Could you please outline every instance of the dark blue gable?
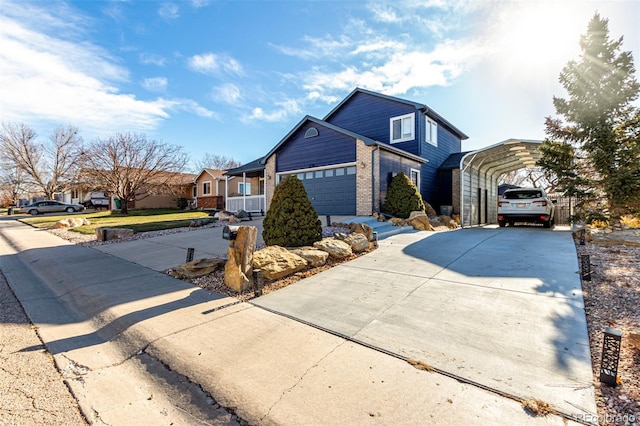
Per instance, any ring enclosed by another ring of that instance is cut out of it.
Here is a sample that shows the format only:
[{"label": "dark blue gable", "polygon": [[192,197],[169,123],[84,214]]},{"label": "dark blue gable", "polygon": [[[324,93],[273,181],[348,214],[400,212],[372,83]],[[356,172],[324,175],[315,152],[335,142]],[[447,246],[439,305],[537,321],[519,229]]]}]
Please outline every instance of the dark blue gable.
[{"label": "dark blue gable", "polygon": [[[328,166],[336,164],[352,163],[356,161],[356,150],[355,139],[317,124],[311,122],[302,126],[281,146],[276,155],[276,172],[281,172]],[[305,138],[305,134],[312,126],[318,130],[318,135],[310,138]]]},{"label": "dark blue gable", "polygon": [[[329,117],[325,121],[353,132],[384,143],[390,143],[390,118],[412,113],[416,113],[416,121],[422,116],[413,106],[364,93],[356,93],[351,98]],[[419,156],[419,146],[416,140],[406,142],[396,143],[392,146]],[[416,139],[420,132],[416,131]],[[419,125],[415,121],[414,126]]]}]

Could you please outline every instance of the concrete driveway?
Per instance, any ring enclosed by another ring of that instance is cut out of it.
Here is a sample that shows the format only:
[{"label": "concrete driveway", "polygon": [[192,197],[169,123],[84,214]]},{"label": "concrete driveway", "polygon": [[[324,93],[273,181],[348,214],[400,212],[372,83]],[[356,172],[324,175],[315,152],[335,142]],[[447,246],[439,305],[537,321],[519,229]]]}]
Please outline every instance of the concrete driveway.
[{"label": "concrete driveway", "polygon": [[575,248],[570,233],[536,228],[474,228],[450,232],[401,234],[382,241],[380,250],[252,301],[258,306],[292,317],[353,340],[426,363],[464,381],[520,398],[539,398],[569,415],[596,414],[588,337]]}]

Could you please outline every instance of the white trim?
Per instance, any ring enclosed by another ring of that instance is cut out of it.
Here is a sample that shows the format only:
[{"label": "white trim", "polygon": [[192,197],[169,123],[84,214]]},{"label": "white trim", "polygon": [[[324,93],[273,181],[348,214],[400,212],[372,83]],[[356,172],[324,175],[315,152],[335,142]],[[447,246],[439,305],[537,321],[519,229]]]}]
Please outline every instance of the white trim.
[{"label": "white trim", "polygon": [[[238,182],[238,194],[245,196],[249,196],[252,195],[251,192],[251,182],[248,182],[245,180],[246,181]],[[245,193],[247,192],[246,190],[248,184],[249,193]],[[243,190],[241,190],[240,186],[243,186]]]},{"label": "white trim", "polygon": [[[391,117],[389,122],[390,124],[390,130],[389,139],[391,144],[397,143],[414,140],[415,138],[415,113],[410,113],[401,116]],[[393,132],[394,122],[400,120],[401,124],[401,130],[402,136],[398,139],[393,139]],[[411,131],[409,136],[404,136],[404,129],[402,125],[405,118],[410,118]]]},{"label": "white trim", "polygon": [[276,177],[283,174],[294,174],[304,172],[317,171],[322,170],[333,169],[337,168],[353,166],[357,166],[357,162],[351,162],[347,163],[344,163],[318,167],[285,171],[276,173]]},{"label": "white trim", "polygon": [[[430,144],[436,147],[438,146],[438,125],[436,121],[425,115],[425,141]],[[430,123],[433,127],[434,132],[433,139],[429,138],[430,134],[429,130],[432,129]]]},{"label": "white trim", "polygon": [[[420,186],[421,174],[419,169],[410,168],[410,173],[411,175],[414,171],[417,175],[417,182],[416,186],[418,190],[419,193],[420,191]],[[409,176],[410,178],[411,181],[411,176]]]},{"label": "white trim", "polygon": [[[202,196],[211,196],[212,194],[212,181],[208,180],[210,181],[203,181],[202,184]],[[205,184],[209,183],[209,192],[205,192]]]}]

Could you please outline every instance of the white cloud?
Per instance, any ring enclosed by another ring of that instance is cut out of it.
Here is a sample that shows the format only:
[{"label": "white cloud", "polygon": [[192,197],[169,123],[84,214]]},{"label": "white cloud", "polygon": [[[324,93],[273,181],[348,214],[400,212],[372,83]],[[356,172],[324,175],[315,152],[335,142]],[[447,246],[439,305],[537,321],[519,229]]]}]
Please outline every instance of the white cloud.
[{"label": "white cloud", "polygon": [[[101,135],[119,130],[142,131],[155,129],[161,121],[169,117],[168,111],[172,104],[161,99],[148,101],[138,99],[133,95],[119,92],[117,85],[129,81],[129,71],[117,64],[117,60],[101,48],[86,41],[86,33],[82,23],[88,20],[71,9],[41,8],[33,7],[34,3],[16,2],[4,7],[0,20],[0,85],[2,92],[0,99],[0,113],[3,120],[20,122],[33,126],[48,126],[69,123],[77,125],[84,134]],[[46,35],[45,30],[55,35]]]},{"label": "white cloud", "polygon": [[167,61],[166,58],[160,55],[148,53],[140,53],[139,59],[142,64],[149,65],[155,65],[161,67],[165,66]]},{"label": "white cloud", "polygon": [[300,114],[302,110],[297,100],[293,99],[287,99],[276,103],[275,102],[276,108],[269,112],[265,112],[263,108],[259,107],[255,107],[250,114],[242,118],[242,121],[247,122],[259,121],[276,122],[284,121],[293,115]]},{"label": "white cloud", "polygon": [[191,3],[192,7],[196,8],[196,9],[208,6],[211,3],[210,0],[191,0]]},{"label": "white cloud", "polygon": [[374,20],[381,22],[388,23],[397,23],[401,22],[401,19],[393,8],[389,4],[379,3],[374,3],[369,6],[371,11],[373,15]]},{"label": "white cloud", "polygon": [[240,105],[243,100],[243,96],[240,89],[236,84],[228,83],[223,85],[216,87],[212,90],[211,98],[215,101],[229,104],[234,105]]},{"label": "white cloud", "polygon": [[164,19],[168,20],[172,20],[176,19],[180,17],[179,8],[177,4],[171,3],[163,3],[158,10],[158,14]]},{"label": "white cloud", "polygon": [[215,74],[223,71],[230,74],[243,75],[243,68],[236,59],[224,54],[206,53],[199,55],[195,55],[188,59],[188,66],[193,70],[205,74]]},{"label": "white cloud", "polygon": [[142,86],[146,89],[153,92],[165,92],[168,84],[167,78],[161,77],[156,77],[152,78],[147,78],[143,80]]}]

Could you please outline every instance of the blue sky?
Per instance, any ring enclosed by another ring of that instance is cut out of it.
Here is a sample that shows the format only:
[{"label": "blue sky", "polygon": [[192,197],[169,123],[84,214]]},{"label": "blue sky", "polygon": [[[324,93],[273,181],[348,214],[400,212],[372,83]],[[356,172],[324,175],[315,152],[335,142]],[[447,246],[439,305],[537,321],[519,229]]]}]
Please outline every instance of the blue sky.
[{"label": "blue sky", "polygon": [[543,139],[544,117],[553,114],[552,96],[565,96],[557,77],[568,60],[579,58],[579,40],[595,10],[608,19],[612,39],[624,36],[623,49],[633,51],[636,68],[640,68],[640,1],[551,1],[428,0],[424,1],[225,1],[209,0],[153,1],[0,1],[0,120],[24,123],[35,129],[44,140],[57,125],[76,125],[86,142],[126,130],[168,143],[182,145],[195,161],[205,152],[231,157],[244,163],[263,155],[306,115],[322,118],[356,86],[426,104],[471,137],[463,143],[463,150],[482,148],[510,138]]}]

